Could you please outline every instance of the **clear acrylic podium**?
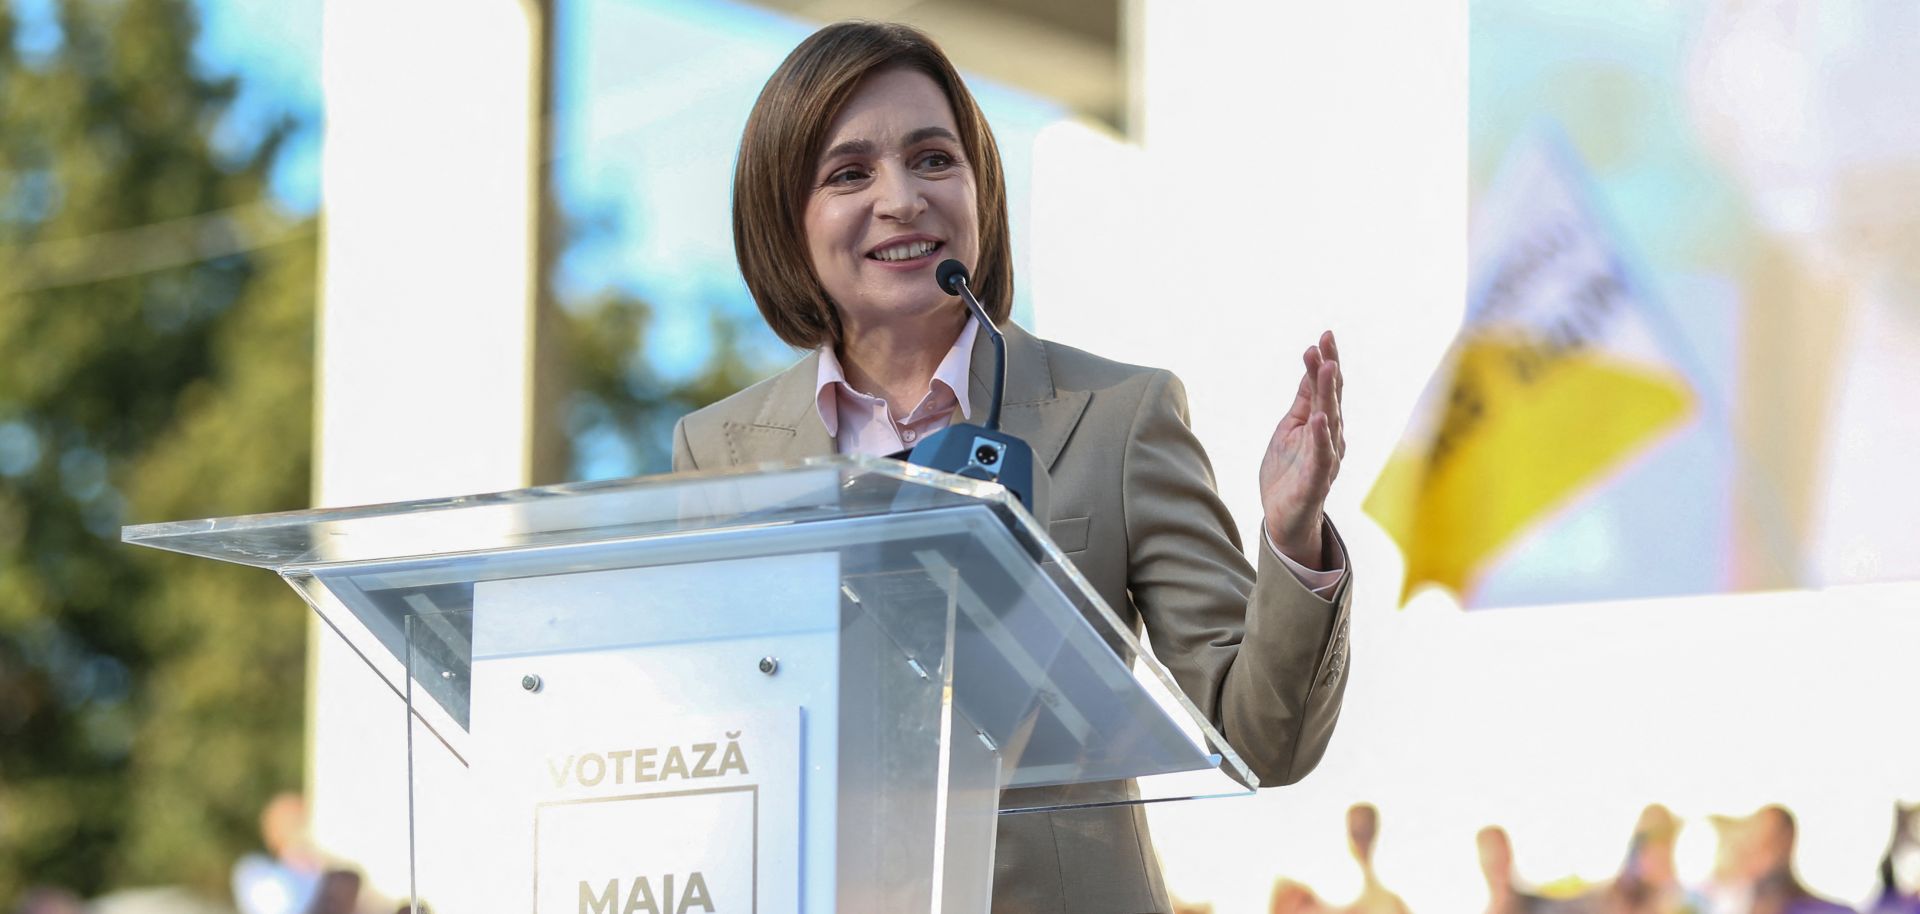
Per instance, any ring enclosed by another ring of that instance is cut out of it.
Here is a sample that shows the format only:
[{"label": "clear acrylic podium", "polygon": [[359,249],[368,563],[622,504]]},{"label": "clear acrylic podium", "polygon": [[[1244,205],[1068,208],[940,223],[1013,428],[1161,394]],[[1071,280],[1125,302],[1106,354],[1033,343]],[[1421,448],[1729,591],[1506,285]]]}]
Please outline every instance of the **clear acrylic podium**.
[{"label": "clear acrylic podium", "polygon": [[464,498],[127,527],[128,542],[276,570],[399,697],[390,727],[407,723],[414,894],[439,914],[479,912],[986,912],[991,892],[996,817],[1046,809],[1250,793],[1253,775],[1003,488],[886,460],[832,457],[796,465],[548,487]]}]

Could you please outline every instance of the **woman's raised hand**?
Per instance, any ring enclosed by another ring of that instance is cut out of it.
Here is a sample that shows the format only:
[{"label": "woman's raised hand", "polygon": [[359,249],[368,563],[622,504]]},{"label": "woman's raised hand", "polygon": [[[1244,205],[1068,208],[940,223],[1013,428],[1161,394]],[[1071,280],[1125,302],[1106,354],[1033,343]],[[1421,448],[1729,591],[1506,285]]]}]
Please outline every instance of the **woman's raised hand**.
[{"label": "woman's raised hand", "polygon": [[1337,476],[1345,448],[1340,400],[1343,383],[1334,333],[1327,331],[1303,355],[1305,370],[1292,405],[1279,422],[1267,446],[1259,474],[1265,530],[1274,547],[1289,558],[1310,569],[1325,570],[1322,539],[1324,503],[1333,481]]}]

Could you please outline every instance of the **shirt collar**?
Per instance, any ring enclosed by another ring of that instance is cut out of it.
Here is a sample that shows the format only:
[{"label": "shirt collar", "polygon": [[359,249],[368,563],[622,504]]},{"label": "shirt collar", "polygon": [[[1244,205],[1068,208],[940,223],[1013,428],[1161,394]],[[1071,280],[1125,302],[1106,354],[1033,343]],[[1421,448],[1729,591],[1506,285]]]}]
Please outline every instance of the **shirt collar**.
[{"label": "shirt collar", "polygon": [[[978,323],[970,317],[936,369],[931,382],[944,385],[954,396],[962,416],[971,418],[969,383],[973,345],[978,332]],[[820,347],[816,380],[816,408],[830,437],[838,437],[838,390],[853,392],[832,345]]]}]

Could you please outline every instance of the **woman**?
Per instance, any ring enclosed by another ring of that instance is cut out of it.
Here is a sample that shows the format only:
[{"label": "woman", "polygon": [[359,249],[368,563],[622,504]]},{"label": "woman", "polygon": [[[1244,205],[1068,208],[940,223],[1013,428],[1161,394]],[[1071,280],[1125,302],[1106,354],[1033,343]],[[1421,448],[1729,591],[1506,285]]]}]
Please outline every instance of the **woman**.
[{"label": "woman", "polygon": [[[675,469],[710,468],[838,453],[892,454],[984,406],[990,348],[958,300],[940,291],[933,279],[936,264],[953,257],[969,267],[975,290],[1006,335],[1009,363],[1002,428],[1030,443],[1051,478],[1049,534],[1123,620],[1148,632],[1160,660],[1266,784],[1296,782],[1320,760],[1338,713],[1346,675],[1347,555],[1321,510],[1342,452],[1337,351],[1330,333],[1307,351],[1301,387],[1270,441],[1260,474],[1266,538],[1258,571],[1248,565],[1202,449],[1188,428],[1183,389],[1166,371],[1120,364],[1033,337],[1009,321],[1012,275],[1003,177],[991,131],[953,66],[925,35],[899,24],[841,23],[816,32],[793,51],[764,87],[743,134],[734,187],[734,232],[742,272],[765,318],[783,340],[813,353],[781,374],[684,418],[675,429]],[[1138,806],[1002,816],[997,841],[995,911],[1163,912],[1171,909]]]}]

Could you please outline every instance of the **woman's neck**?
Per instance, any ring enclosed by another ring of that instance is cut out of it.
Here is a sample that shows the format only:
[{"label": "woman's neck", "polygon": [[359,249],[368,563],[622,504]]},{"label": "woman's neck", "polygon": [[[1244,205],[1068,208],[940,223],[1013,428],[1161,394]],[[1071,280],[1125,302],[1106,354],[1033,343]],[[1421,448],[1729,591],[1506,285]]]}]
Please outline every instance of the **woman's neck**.
[{"label": "woman's neck", "polygon": [[848,383],[859,392],[885,399],[893,417],[905,417],[928,393],[934,373],[970,317],[964,309],[952,314],[943,314],[900,324],[888,324],[863,327],[843,324],[843,338],[836,351]]}]

